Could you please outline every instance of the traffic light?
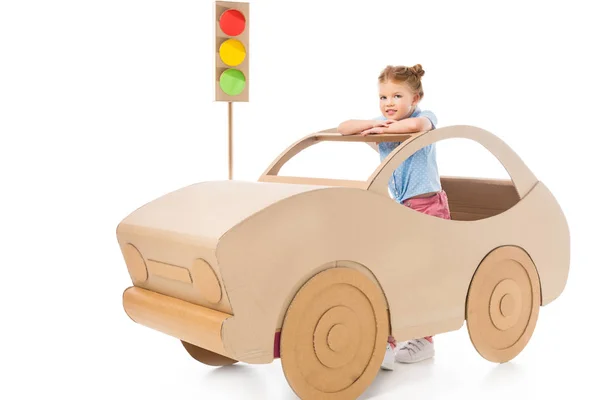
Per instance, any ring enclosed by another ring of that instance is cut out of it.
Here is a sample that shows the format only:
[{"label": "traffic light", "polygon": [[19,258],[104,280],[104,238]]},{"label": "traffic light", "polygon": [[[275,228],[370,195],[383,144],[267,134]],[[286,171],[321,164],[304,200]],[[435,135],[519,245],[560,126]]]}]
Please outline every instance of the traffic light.
[{"label": "traffic light", "polygon": [[216,30],[215,39],[216,63],[216,83],[215,100],[231,102],[249,102],[249,87],[248,83],[249,67],[249,3],[243,2],[215,1]]}]

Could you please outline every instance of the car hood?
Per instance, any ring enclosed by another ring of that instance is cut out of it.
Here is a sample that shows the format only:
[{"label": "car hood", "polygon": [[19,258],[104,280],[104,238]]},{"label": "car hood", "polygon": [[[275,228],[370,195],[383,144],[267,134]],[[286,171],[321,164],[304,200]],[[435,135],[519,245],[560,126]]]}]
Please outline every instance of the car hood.
[{"label": "car hood", "polygon": [[277,202],[300,193],[324,188],[323,186],[247,181],[210,181],[190,185],[164,195],[140,207],[120,222],[119,229],[149,232],[159,237],[174,239],[176,236],[178,241],[215,248],[220,237],[233,227],[252,215]]}]

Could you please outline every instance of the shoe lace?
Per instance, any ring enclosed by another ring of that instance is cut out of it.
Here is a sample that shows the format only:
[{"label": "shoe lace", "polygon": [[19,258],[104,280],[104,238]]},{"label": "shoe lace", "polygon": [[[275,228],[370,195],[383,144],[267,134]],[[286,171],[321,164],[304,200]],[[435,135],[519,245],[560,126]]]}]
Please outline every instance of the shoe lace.
[{"label": "shoe lace", "polygon": [[425,345],[425,344],[422,339],[412,339],[403,344],[403,346],[399,349],[404,349],[408,350],[409,353],[413,354],[421,350],[422,350]]}]

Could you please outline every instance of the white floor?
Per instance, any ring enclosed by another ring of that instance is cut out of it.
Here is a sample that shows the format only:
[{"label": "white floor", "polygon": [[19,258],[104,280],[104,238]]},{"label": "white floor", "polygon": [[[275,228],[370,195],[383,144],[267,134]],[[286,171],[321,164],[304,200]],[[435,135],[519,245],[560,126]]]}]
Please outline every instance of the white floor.
[{"label": "white floor", "polygon": [[[270,365],[251,365],[243,364],[222,368],[207,367],[190,358],[178,341],[132,322],[122,310],[118,291],[104,292],[102,288],[94,286],[86,289],[57,290],[55,298],[49,303],[40,302],[38,312],[18,314],[15,308],[5,308],[20,324],[2,328],[7,339],[2,341],[2,368],[9,379],[0,386],[0,399],[36,399],[55,394],[62,399],[175,399],[179,400],[220,399],[280,400],[297,398],[285,380],[279,360]],[[412,365],[398,365],[394,372],[382,371],[360,399],[457,399],[474,398],[497,399],[572,398],[575,391],[587,388],[594,391],[597,386],[598,354],[595,344],[596,335],[594,316],[586,312],[594,308],[592,303],[581,302],[592,285],[585,282],[575,282],[557,301],[541,311],[537,328],[530,343],[520,355],[510,363],[497,365],[482,359],[472,346],[465,326],[459,330],[436,337],[437,353],[435,359]],[[106,301],[82,302],[72,300],[85,295],[97,299],[102,295]]]}]

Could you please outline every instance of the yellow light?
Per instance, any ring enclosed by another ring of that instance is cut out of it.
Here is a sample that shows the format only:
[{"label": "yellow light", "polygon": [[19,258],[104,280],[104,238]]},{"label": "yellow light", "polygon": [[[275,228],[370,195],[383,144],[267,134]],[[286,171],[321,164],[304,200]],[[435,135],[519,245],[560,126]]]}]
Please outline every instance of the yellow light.
[{"label": "yellow light", "polygon": [[235,39],[229,39],[224,42],[220,45],[219,53],[220,57],[224,63],[230,66],[236,66],[242,63],[246,56],[246,50],[243,44],[239,41]]}]

